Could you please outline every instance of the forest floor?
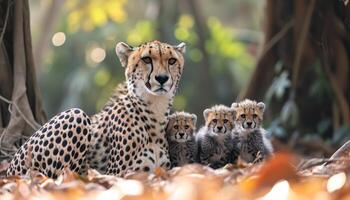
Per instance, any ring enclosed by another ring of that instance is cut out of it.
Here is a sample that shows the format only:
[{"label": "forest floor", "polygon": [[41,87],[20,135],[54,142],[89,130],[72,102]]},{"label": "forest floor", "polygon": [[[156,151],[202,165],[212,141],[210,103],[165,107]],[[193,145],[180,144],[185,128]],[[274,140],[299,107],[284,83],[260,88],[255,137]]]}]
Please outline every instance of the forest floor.
[{"label": "forest floor", "polygon": [[[48,178],[37,172],[29,172],[26,177],[16,177],[0,178],[0,199],[25,199],[29,200],[52,199],[127,199],[157,199],[161,200],[168,199],[206,199],[210,200],[215,199],[225,200],[232,199],[308,199],[350,199],[350,167],[349,163],[350,143],[349,141],[328,159],[305,159],[286,152],[278,153],[266,162],[258,164],[247,164],[240,161],[234,165],[229,164],[223,168],[215,170],[199,164],[193,164],[175,168],[166,172],[160,168],[151,173],[140,172],[128,174],[123,178],[107,175],[102,175],[93,170],[89,170],[87,177],[81,177],[67,170],[55,180]],[[5,169],[5,167],[0,166],[0,171]]]}]

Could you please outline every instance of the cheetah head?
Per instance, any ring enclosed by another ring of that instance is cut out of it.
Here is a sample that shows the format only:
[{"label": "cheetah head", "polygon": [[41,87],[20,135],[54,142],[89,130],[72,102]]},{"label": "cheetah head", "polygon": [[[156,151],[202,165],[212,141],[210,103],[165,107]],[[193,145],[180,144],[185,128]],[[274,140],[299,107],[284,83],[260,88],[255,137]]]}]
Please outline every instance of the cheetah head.
[{"label": "cheetah head", "polygon": [[260,128],[263,118],[264,108],[265,110],[265,104],[262,102],[257,103],[256,101],[252,101],[252,100],[247,99],[243,101],[238,103],[233,103],[231,107],[236,111],[236,116],[235,125],[237,129],[247,130],[248,131]]},{"label": "cheetah head", "polygon": [[122,42],[118,43],[116,47],[116,52],[123,67],[126,67],[125,74],[128,85],[128,90],[141,97],[145,94],[160,95],[168,95],[173,96],[175,92],[183,70],[184,62],[185,43],[181,43],[175,47],[171,45],[157,41],[153,41],[142,45],[138,47],[132,47]]},{"label": "cheetah head", "polygon": [[168,124],[166,130],[166,135],[168,139],[169,140],[179,142],[179,143],[188,141],[194,137],[194,134],[196,129],[196,125],[197,117],[195,114],[191,114],[183,112],[175,112],[175,113],[169,116],[169,119]]},{"label": "cheetah head", "polygon": [[205,124],[208,129],[212,134],[217,135],[230,134],[232,130],[234,127],[234,121],[235,113],[234,109],[228,107],[223,105],[217,105],[210,108],[204,110],[203,114],[205,119]]}]

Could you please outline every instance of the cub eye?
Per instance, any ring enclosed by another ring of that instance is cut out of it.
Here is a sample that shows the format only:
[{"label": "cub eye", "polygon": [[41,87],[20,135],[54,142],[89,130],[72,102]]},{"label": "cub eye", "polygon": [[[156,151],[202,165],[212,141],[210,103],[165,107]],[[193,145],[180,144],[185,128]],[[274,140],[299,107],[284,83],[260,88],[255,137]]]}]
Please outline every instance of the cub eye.
[{"label": "cub eye", "polygon": [[253,118],[257,118],[259,116],[257,114],[253,114]]},{"label": "cub eye", "polygon": [[177,60],[175,58],[171,58],[168,60],[168,64],[172,65],[176,63]]},{"label": "cub eye", "polygon": [[185,127],[184,125],[185,129],[189,129],[189,125],[185,125]]},{"label": "cub eye", "polygon": [[240,117],[242,118],[246,118],[246,115],[245,114],[241,114]]},{"label": "cub eye", "polygon": [[180,127],[178,125],[174,125],[173,127],[174,129],[178,129]]},{"label": "cub eye", "polygon": [[152,60],[151,58],[147,56],[148,57],[143,57],[141,58],[143,62],[147,63],[145,64],[149,64],[153,61]]},{"label": "cub eye", "polygon": [[215,123],[217,123],[217,119],[215,119],[211,120]]},{"label": "cub eye", "polygon": [[228,123],[228,120],[226,119],[224,119],[224,123]]}]

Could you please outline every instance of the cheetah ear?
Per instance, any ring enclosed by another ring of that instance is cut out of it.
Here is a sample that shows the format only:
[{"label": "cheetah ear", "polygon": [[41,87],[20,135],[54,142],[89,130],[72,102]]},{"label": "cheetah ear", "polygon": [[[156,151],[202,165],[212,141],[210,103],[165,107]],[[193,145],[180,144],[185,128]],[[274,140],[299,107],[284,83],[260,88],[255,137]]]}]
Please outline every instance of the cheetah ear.
[{"label": "cheetah ear", "polygon": [[263,102],[259,102],[257,105],[261,112],[264,112],[265,108],[265,104]]},{"label": "cheetah ear", "polygon": [[208,116],[211,111],[210,109],[206,109],[203,111],[203,115],[206,122],[208,117]]},{"label": "cheetah ear", "polygon": [[186,49],[186,44],[183,42],[182,42],[176,46],[174,46],[174,48],[183,54],[185,53]]},{"label": "cheetah ear", "polygon": [[119,42],[116,46],[116,53],[119,59],[122,66],[123,67],[127,67],[127,64],[128,58],[130,54],[133,50],[133,47],[123,42]]},{"label": "cheetah ear", "polygon": [[197,121],[197,116],[195,114],[191,114],[191,118],[193,122],[194,125],[196,125]]}]

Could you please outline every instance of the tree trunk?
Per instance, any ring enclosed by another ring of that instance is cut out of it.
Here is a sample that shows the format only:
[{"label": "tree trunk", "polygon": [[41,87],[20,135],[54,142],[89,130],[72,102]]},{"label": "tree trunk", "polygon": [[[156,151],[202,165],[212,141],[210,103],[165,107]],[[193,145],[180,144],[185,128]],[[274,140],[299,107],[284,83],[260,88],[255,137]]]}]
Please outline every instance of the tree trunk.
[{"label": "tree trunk", "polygon": [[60,11],[63,6],[65,2],[65,0],[51,0],[51,2],[42,18],[38,39],[36,43],[35,42],[34,51],[35,64],[39,70],[40,69],[42,68],[43,60],[46,56],[50,42],[50,37],[53,33],[53,29],[57,23]]},{"label": "tree trunk", "polygon": [[177,41],[174,40],[173,34],[175,30],[175,26],[169,26],[169,24],[176,24],[177,21],[179,17],[180,12],[179,11],[179,3],[178,1],[166,0],[156,0],[156,1],[152,3],[157,3],[157,14],[158,15],[154,16],[154,20],[156,20],[157,26],[157,34],[160,41],[165,41],[170,44],[176,44]]},{"label": "tree trunk", "polygon": [[[215,97],[216,95],[215,91],[212,77],[210,75],[211,64],[210,61],[210,56],[207,51],[205,47],[206,40],[209,38],[209,32],[206,23],[206,18],[200,14],[202,14],[201,7],[197,0],[187,0],[189,10],[192,15],[194,19],[195,27],[199,40],[198,43],[198,47],[202,54],[204,58],[200,61],[199,68],[201,69],[196,69],[198,73],[194,80],[195,88],[199,88],[196,90],[194,90],[193,98],[191,98],[191,102],[189,102],[191,109],[196,113],[202,113],[203,109],[201,105],[211,106],[214,102]],[[200,98],[201,104],[196,103]]]},{"label": "tree trunk", "polygon": [[33,59],[30,28],[29,6],[27,0],[21,1],[0,1],[0,8],[1,14],[0,18],[1,28],[0,43],[1,47],[0,52],[0,125],[0,159],[9,158],[17,149],[15,144],[23,139],[27,138],[46,121],[46,116],[42,107],[41,98],[38,86],[36,82],[36,77]]}]

